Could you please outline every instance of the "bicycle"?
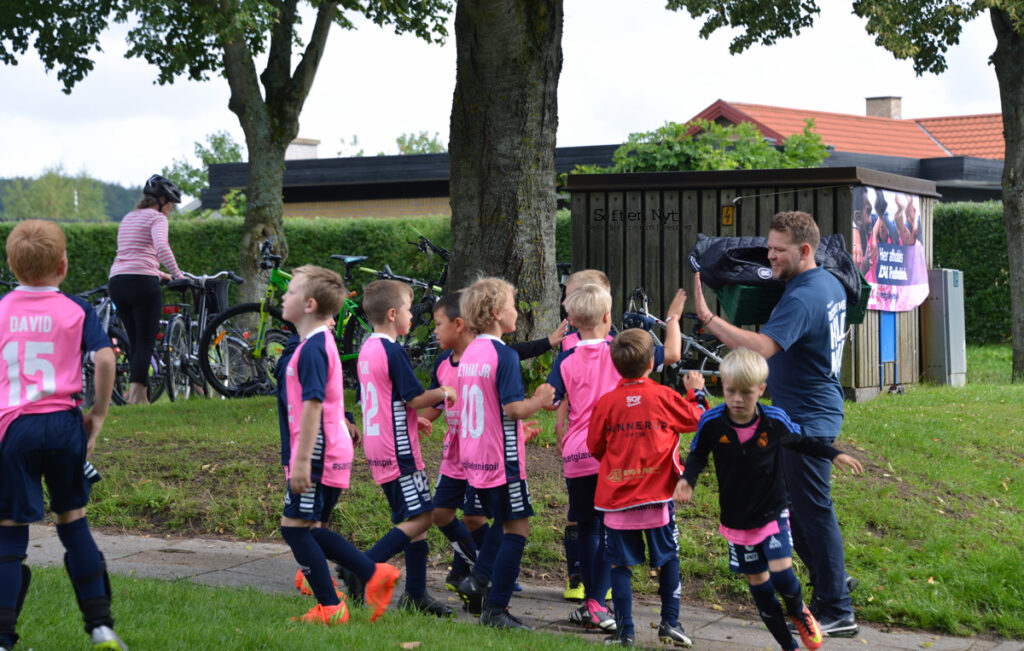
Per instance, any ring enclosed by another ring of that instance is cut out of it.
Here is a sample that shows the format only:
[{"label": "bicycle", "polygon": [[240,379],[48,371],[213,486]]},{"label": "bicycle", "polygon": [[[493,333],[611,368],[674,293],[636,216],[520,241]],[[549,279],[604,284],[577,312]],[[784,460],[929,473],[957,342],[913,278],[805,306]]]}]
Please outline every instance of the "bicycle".
[{"label": "bicycle", "polygon": [[[240,283],[244,280],[232,271],[222,271],[211,275],[194,275],[186,272],[183,279],[174,280],[167,284],[167,288],[181,293],[182,302],[163,306],[163,311],[168,317],[162,340],[162,353],[168,397],[172,402],[178,399],[186,399],[195,391],[209,397],[206,378],[199,360],[199,343],[202,334],[210,320],[227,305],[227,291],[230,282]],[[188,300],[190,293],[193,300]]]},{"label": "bicycle", "polygon": [[[705,332],[700,321],[695,313],[683,313],[680,325],[682,344],[680,360],[667,369],[668,373],[667,383],[678,387],[680,371],[696,370],[708,378],[718,378],[719,374],[718,369],[725,347],[717,338]],[[649,332],[657,345],[663,344],[653,329],[656,324],[664,330],[666,323],[652,314],[649,309],[650,300],[642,287],[636,287],[630,295],[622,319],[622,329],[640,328]],[[691,320],[695,324],[689,333],[683,328],[683,323]]]}]

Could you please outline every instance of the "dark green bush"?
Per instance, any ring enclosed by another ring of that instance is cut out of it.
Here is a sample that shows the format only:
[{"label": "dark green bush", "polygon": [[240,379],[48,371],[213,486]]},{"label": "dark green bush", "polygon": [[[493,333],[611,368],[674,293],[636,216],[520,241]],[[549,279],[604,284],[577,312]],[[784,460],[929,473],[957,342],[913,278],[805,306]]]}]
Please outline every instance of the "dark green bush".
[{"label": "dark green bush", "polygon": [[968,343],[976,344],[1009,342],[1011,338],[1011,323],[1008,250],[1001,202],[965,203],[936,204],[934,218],[934,267],[962,270],[964,277],[966,336]]},{"label": "dark green bush", "polygon": [[[401,219],[385,218],[333,219],[287,219],[284,224],[290,252],[284,267],[290,269],[303,264],[318,264],[343,272],[343,264],[330,259],[331,253],[368,256],[365,266],[378,269],[387,263],[395,273],[412,277],[436,279],[443,263],[439,257],[423,255],[410,242],[416,242],[418,231],[440,246],[449,248],[451,240],[448,217],[422,217]],[[211,273],[225,269],[237,269],[242,219],[171,220],[169,240],[180,268],[193,273]],[[72,293],[79,292],[105,283],[116,252],[117,223],[64,223],[63,227],[67,236],[70,271],[62,289]],[[569,211],[561,211],[558,216],[557,235],[557,260],[570,260]],[[369,274],[356,272],[352,284],[355,290],[374,278]],[[5,238],[16,223],[0,222],[0,237]]]}]

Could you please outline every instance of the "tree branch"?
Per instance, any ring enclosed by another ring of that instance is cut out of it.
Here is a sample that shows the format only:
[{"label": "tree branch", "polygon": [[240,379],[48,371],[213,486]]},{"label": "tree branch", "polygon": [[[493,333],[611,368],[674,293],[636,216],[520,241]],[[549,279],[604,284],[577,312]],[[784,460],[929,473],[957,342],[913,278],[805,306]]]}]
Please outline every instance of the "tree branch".
[{"label": "tree branch", "polygon": [[294,101],[289,108],[294,111],[297,117],[310,90],[323,54],[330,28],[335,19],[338,9],[338,2],[327,2],[320,5],[312,34],[300,62],[297,66],[291,81],[292,96]]}]

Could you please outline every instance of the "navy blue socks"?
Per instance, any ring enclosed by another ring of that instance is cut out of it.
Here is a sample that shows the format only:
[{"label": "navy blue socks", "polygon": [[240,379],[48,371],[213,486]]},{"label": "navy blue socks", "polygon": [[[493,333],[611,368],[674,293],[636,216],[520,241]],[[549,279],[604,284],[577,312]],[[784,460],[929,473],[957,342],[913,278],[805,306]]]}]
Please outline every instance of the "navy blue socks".
[{"label": "navy blue socks", "polygon": [[630,567],[626,566],[611,567],[610,574],[618,636],[636,636],[632,617],[632,599],[631,580],[632,572]]},{"label": "navy blue socks", "polygon": [[22,568],[23,560],[26,554],[29,537],[29,526],[2,526],[0,530],[0,571],[0,609],[6,609],[15,610],[22,580]]},{"label": "navy blue socks", "polygon": [[290,547],[318,602],[326,606],[334,606],[340,603],[324,553],[313,536],[309,527],[292,527],[280,526],[283,538]]},{"label": "navy blue socks", "polygon": [[406,584],[405,591],[410,597],[417,598],[422,597],[426,591],[426,573],[429,550],[428,542],[424,539],[409,543],[405,550],[406,576]]},{"label": "navy blue socks", "polygon": [[376,563],[385,563],[400,552],[404,550],[409,544],[411,539],[400,528],[394,527],[373,546],[366,554],[372,560]]},{"label": "navy blue socks", "polygon": [[504,533],[495,561],[492,577],[492,583],[487,596],[487,606],[495,608],[506,608],[510,601],[514,586],[520,571],[520,566],[527,539],[523,536],[516,534]]},{"label": "navy blue socks", "polygon": [[582,578],[582,569],[580,561],[579,548],[579,529],[577,524],[566,525],[564,529],[563,543],[565,552],[567,568],[567,572],[570,577],[574,576],[578,576]]},{"label": "navy blue socks", "polygon": [[678,625],[680,594],[679,559],[677,555],[661,567],[659,573],[659,593],[661,600],[661,621],[666,622],[673,626]]},{"label": "navy blue socks", "polygon": [[375,571],[375,563],[365,554],[359,550],[341,535],[320,527],[316,527],[311,530],[311,534],[325,556],[353,572],[364,582],[368,582]]},{"label": "navy blue socks", "polygon": [[70,523],[56,525],[57,534],[67,553],[67,569],[80,600],[85,600],[107,596],[104,563],[101,555],[88,528],[87,519],[83,518]]},{"label": "navy blue socks", "polygon": [[605,559],[601,542],[602,524],[600,519],[596,518],[588,522],[581,522],[577,525],[578,529],[578,561],[587,596],[603,605],[610,583],[610,566]]},{"label": "navy blue socks", "polygon": [[795,615],[799,613],[803,605],[801,585],[792,568],[791,567],[779,572],[771,572],[771,578],[770,582],[783,598],[788,614]]},{"label": "navy blue socks", "polygon": [[452,567],[467,570],[475,563],[477,556],[477,547],[471,534],[462,521],[456,518],[447,525],[440,527],[441,531],[450,542],[454,550],[457,564]]},{"label": "navy blue socks", "polygon": [[797,643],[789,631],[780,605],[775,596],[775,589],[771,580],[759,585],[749,585],[749,589],[759,610],[760,617],[774,638],[780,645],[782,649],[789,650],[798,648]]}]

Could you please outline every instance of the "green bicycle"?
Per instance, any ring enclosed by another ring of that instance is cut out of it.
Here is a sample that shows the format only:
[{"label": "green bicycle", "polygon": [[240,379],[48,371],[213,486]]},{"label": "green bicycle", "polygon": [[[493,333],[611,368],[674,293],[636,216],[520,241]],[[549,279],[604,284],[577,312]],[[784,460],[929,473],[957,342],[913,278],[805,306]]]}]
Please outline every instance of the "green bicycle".
[{"label": "green bicycle", "polygon": [[[235,305],[214,318],[202,333],[198,355],[204,374],[212,389],[226,398],[273,394],[277,388],[273,371],[295,330],[292,324],[283,319],[277,294],[285,292],[292,275],[280,269],[282,257],[273,253],[273,237],[261,245],[261,273],[266,281],[266,293],[260,301]],[[355,293],[350,291],[336,320],[334,336],[340,344],[348,328],[357,328],[369,334],[373,330],[354,299]],[[355,385],[355,361],[358,356],[358,347],[354,351],[341,355],[346,385],[350,388]],[[345,278],[347,284],[351,281],[351,267],[368,259],[364,256],[331,255],[332,259],[343,261],[346,267]]]}]

